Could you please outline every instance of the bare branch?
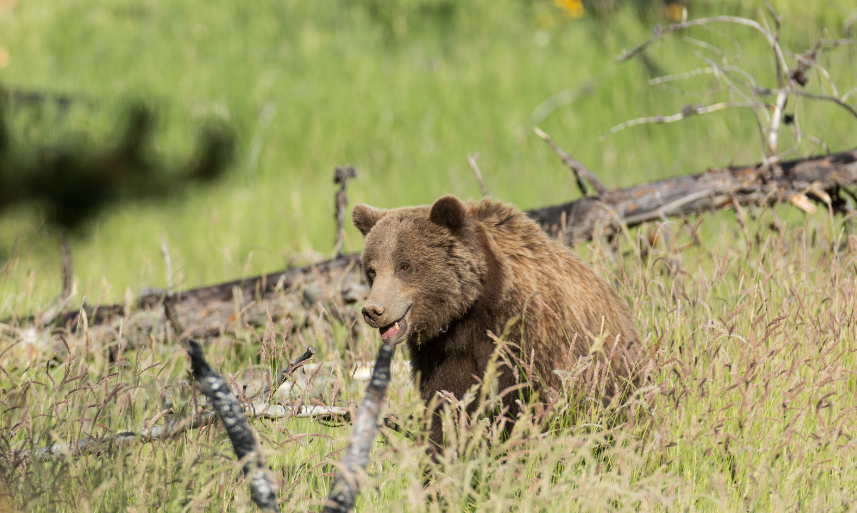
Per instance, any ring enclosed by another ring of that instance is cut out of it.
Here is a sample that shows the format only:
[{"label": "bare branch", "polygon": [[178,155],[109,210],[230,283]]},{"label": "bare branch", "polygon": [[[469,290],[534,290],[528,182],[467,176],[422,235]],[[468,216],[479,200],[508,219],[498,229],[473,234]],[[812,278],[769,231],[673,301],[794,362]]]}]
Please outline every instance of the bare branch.
[{"label": "bare branch", "polygon": [[346,513],[352,508],[361,484],[366,478],[366,470],[373,441],[378,430],[378,423],[382,404],[385,399],[391,376],[391,360],[395,350],[395,346],[383,342],[379,349],[372,376],[363,401],[357,414],[351,438],[338,467],[337,473],[323,510],[324,513]]},{"label": "bare branch", "polygon": [[307,346],[305,352],[296,359],[289,362],[289,368],[281,370],[277,377],[270,388],[264,387],[261,393],[261,396],[266,398],[269,404],[273,398],[274,393],[279,389],[297,368],[305,362],[309,360],[316,354],[316,350],[314,348]]},{"label": "bare branch", "polygon": [[791,92],[795,95],[811,99],[818,100],[833,102],[846,110],[854,116],[857,117],[857,110],[850,106],[846,103],[838,98],[826,95],[819,95],[810,93],[800,90],[792,90]]},{"label": "bare branch", "polygon": [[787,69],[786,63],[775,37],[758,23],[752,20],[740,17],[730,16],[717,16],[715,17],[703,18],[676,24],[671,24],[667,28],[658,30],[649,40],[627,52],[623,51],[622,55],[616,57],[617,61],[622,62],[627,61],[643,51],[654,42],[663,37],[672,33],[694,27],[717,23],[733,23],[748,26],[756,30],[762,34],[773,48],[778,67],[778,78],[781,79],[779,69]]},{"label": "bare branch", "polygon": [[586,188],[581,179],[582,178],[591,184],[599,196],[606,194],[608,190],[593,173],[589,170],[581,163],[566,153],[554,143],[550,136],[538,127],[534,127],[533,129],[537,136],[544,140],[560,157],[565,165],[571,169],[575,176],[577,183],[582,195],[586,196]]},{"label": "bare branch", "polygon": [[779,124],[782,117],[782,113],[789,94],[784,90],[780,90],[777,95],[777,100],[773,112],[768,132],[767,145],[768,157],[770,158],[777,155],[778,141],[778,134]]},{"label": "bare branch", "polygon": [[649,80],[649,85],[656,85],[665,83],[671,81],[681,80],[704,74],[711,74],[716,72],[714,68],[700,68],[682,74],[668,75],[659,77]]},{"label": "bare branch", "polygon": [[227,382],[210,367],[203,357],[202,349],[196,341],[189,339],[185,345],[190,357],[195,386],[210,400],[217,415],[221,420],[226,430],[242,468],[245,476],[250,482],[251,495],[253,500],[260,509],[270,511],[277,511],[276,487],[270,478],[260,448],[246,419],[242,409]]},{"label": "bare branch", "polygon": [[344,216],[347,203],[346,188],[348,179],[357,178],[357,169],[351,165],[336,167],[334,175],[334,184],[338,184],[340,187],[336,194],[335,203],[336,234],[334,246],[334,253],[336,259],[342,256],[342,249],[344,229]]},{"label": "bare branch", "polygon": [[42,326],[50,325],[64,310],[70,300],[75,294],[73,287],[73,278],[71,249],[65,234],[63,234],[60,243],[60,254],[63,284],[59,295],[40,317],[39,322]]},{"label": "bare branch", "polygon": [[657,124],[670,123],[682,120],[695,115],[706,114],[729,108],[754,108],[760,105],[759,103],[747,102],[724,102],[708,106],[696,106],[686,105],[679,113],[669,116],[658,115],[634,119],[622,123],[611,128],[605,135],[613,134],[628,127],[644,124]]},{"label": "bare branch", "polygon": [[161,248],[165,263],[165,267],[167,288],[168,293],[172,294],[174,290],[173,288],[172,277],[171,260],[169,252],[167,246],[165,237],[161,233]]},{"label": "bare branch", "polygon": [[[15,455],[21,459],[32,459],[42,461],[68,456],[74,458],[89,454],[115,452],[119,447],[136,443],[147,443],[159,440],[166,440],[180,435],[187,431],[213,424],[218,418],[214,411],[204,411],[177,421],[170,421],[165,424],[137,431],[126,431],[98,438],[83,438],[72,444],[59,443],[30,450],[21,451]],[[253,403],[242,407],[245,417],[270,419],[293,418],[325,418],[336,417],[346,419],[351,415],[346,407],[322,406],[304,406],[294,409],[287,406]]]}]

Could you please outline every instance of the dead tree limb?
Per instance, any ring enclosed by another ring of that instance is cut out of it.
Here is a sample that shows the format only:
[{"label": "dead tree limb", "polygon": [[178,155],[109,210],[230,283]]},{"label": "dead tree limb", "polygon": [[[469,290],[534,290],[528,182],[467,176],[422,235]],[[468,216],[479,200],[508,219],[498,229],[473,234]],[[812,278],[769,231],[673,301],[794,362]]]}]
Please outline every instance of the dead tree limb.
[{"label": "dead tree limb", "polygon": [[344,217],[347,204],[346,188],[348,179],[357,178],[357,169],[353,166],[347,165],[336,167],[334,174],[334,184],[341,186],[337,192],[335,202],[336,238],[335,237],[334,251],[335,257],[338,258],[342,256],[342,249],[344,229]]},{"label": "dead tree limb", "polygon": [[587,192],[586,188],[581,179],[585,180],[591,184],[599,196],[606,194],[608,190],[596,176],[587,168],[581,163],[566,153],[557,145],[553,141],[550,136],[538,127],[533,129],[537,136],[544,140],[560,157],[565,165],[569,167],[575,176],[577,184],[582,195],[586,196]]},{"label": "dead tree limb", "polygon": [[604,235],[616,234],[623,226],[632,227],[648,221],[660,221],[665,216],[682,216],[731,207],[734,199],[740,205],[766,205],[782,202],[789,202],[804,210],[812,210],[813,206],[810,199],[826,204],[833,198],[839,198],[840,189],[857,186],[857,149],[826,156],[781,162],[782,175],[766,180],[759,171],[764,164],[713,169],[701,174],[676,177],[611,191],[598,198],[587,197],[571,202],[526,212],[550,233],[557,234],[563,212],[567,219],[566,242],[575,243],[589,240],[598,229]]},{"label": "dead tree limb", "polygon": [[[234,313],[236,296],[241,298],[241,306],[245,307],[254,301],[258,302],[258,316],[247,320],[251,324],[263,325],[267,321],[266,310],[270,309],[273,318],[280,318],[288,314],[275,301],[281,292],[290,290],[299,283],[320,278],[326,280],[345,274],[350,269],[354,269],[359,261],[359,254],[354,253],[320,263],[285,270],[269,274],[224,282],[218,284],[190,289],[174,294],[175,307],[178,317],[184,321],[183,325],[189,328],[206,326],[199,334],[221,334]],[[124,304],[85,306],[90,326],[106,324],[126,314]],[[136,305],[138,309],[157,311],[159,316],[167,291],[160,289],[145,289],[137,299]],[[362,297],[364,287],[356,276],[349,280],[343,279],[340,290],[336,290],[346,302],[355,302]],[[60,326],[76,327],[79,314],[79,310],[63,312],[55,321]],[[8,320],[6,324],[25,324],[34,321],[26,317],[16,323]]]},{"label": "dead tree limb", "polygon": [[391,360],[395,350],[395,346],[383,342],[379,349],[372,376],[362,403],[355,420],[351,438],[343,456],[323,510],[324,513],[346,513],[352,508],[362,482],[365,482],[370,453],[375,436],[377,432],[380,413],[391,377]]},{"label": "dead tree limb", "polygon": [[300,365],[309,360],[316,354],[316,350],[314,348],[307,346],[305,352],[295,360],[290,362],[288,368],[281,370],[271,386],[265,386],[261,393],[261,397],[265,398],[269,404],[272,401],[274,393],[277,391]]},{"label": "dead tree limb", "polygon": [[[857,185],[857,149],[824,156],[781,162],[782,172],[770,177],[763,176],[764,163],[715,169],[700,174],[681,176],[609,191],[599,197],[586,197],[571,202],[525,211],[552,236],[563,234],[566,242],[575,243],[590,240],[599,229],[603,235],[615,234],[623,226],[632,227],[648,221],[661,221],[664,217],[681,216],[732,207],[733,199],[743,206],[788,202],[804,210],[813,210],[812,200],[826,205],[829,200],[832,206],[846,202],[843,195]],[[175,309],[186,326],[208,325],[211,332],[221,331],[235,311],[235,298],[240,296],[243,308],[255,301],[259,316],[246,321],[262,325],[267,321],[266,310],[275,318],[290,314],[276,303],[280,293],[305,280],[338,278],[342,284],[341,290],[334,291],[348,297],[347,302],[359,301],[368,289],[357,271],[360,254],[347,254],[335,259],[284,271],[187,290],[175,295]],[[89,326],[108,323],[124,314],[125,305],[118,304],[99,307],[93,311],[86,307]],[[152,290],[139,297],[138,306],[144,309],[159,309],[165,295],[164,291]],[[60,315],[58,323],[74,327],[77,323],[78,311]],[[346,272],[351,272],[347,281],[340,278]]]},{"label": "dead tree limb", "polygon": [[[213,424],[218,418],[214,411],[204,411],[188,417],[137,431],[125,431],[98,438],[86,437],[73,444],[59,443],[18,452],[15,455],[18,460],[32,459],[42,461],[65,457],[76,458],[87,454],[102,453],[113,453],[121,446],[139,443],[146,443],[173,438],[191,430]],[[296,418],[313,418],[330,419],[334,418],[346,420],[351,416],[347,407],[304,405],[297,409],[286,406],[252,403],[247,405],[242,405],[243,412],[246,417],[271,419]]]},{"label": "dead tree limb", "polygon": [[275,485],[270,478],[261,450],[245,417],[243,410],[231,390],[227,382],[210,367],[203,357],[202,349],[196,341],[188,340],[185,346],[191,359],[191,366],[193,373],[195,386],[210,400],[218,417],[224,425],[238,459],[242,464],[243,473],[250,482],[251,495],[254,502],[261,510],[278,511]]},{"label": "dead tree limb", "polygon": [[[845,102],[847,95],[840,97],[836,87],[826,69],[819,63],[817,58],[825,42],[823,32],[812,48],[802,53],[784,51],[780,46],[780,32],[782,19],[766,0],[765,5],[773,21],[774,29],[770,26],[764,13],[760,10],[760,22],[736,16],[718,16],[674,23],[665,28],[656,27],[654,35],[647,41],[618,57],[618,61],[622,62],[642,53],[655,41],[669,34],[684,31],[690,28],[723,23],[747,26],[760,33],[766,40],[772,52],[777,87],[759,87],[751,74],[734,64],[729,65],[725,54],[721,52],[722,64],[717,63],[698,54],[710,66],[694,72],[670,76],[649,83],[654,83],[691,77],[703,73],[712,73],[720,84],[714,91],[729,91],[730,101],[706,106],[698,105],[685,105],[680,113],[669,116],[657,115],[644,117],[624,122],[610,129],[609,134],[631,126],[650,123],[668,123],[682,120],[693,115],[705,114],[729,108],[749,108],[755,112],[762,145],[763,173],[780,174],[779,162],[788,155],[796,151],[803,137],[830,152],[824,140],[803,133],[799,127],[797,106],[791,114],[786,114],[785,109],[790,96],[832,102],[857,118],[857,111]],[[812,68],[826,78],[832,94],[813,94],[802,90],[810,80],[807,73]],[[797,141],[793,148],[783,151],[779,147],[781,123],[789,125]],[[796,66],[789,68],[784,56],[790,53],[794,56]],[[772,103],[762,98],[774,95],[776,100]],[[695,42],[708,48],[720,51],[706,43]],[[744,101],[736,101],[735,96],[739,97]]]},{"label": "dead tree limb", "polygon": [[44,326],[49,325],[62,313],[70,300],[75,294],[73,287],[73,279],[71,249],[66,235],[62,235],[60,243],[60,253],[63,282],[61,292],[57,298],[41,316],[39,320],[40,325]]}]

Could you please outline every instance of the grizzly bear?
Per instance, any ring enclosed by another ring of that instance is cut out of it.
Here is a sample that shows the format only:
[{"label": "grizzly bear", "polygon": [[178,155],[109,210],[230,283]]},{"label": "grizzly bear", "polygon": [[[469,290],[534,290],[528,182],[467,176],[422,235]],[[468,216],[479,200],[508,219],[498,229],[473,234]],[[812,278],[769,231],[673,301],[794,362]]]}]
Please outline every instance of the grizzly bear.
[{"label": "grizzly bear", "polygon": [[[548,387],[560,388],[561,382],[554,369],[565,369],[589,354],[591,363],[609,377],[602,401],[633,387],[642,352],[630,309],[610,285],[579,259],[569,248],[551,238],[532,220],[510,205],[486,199],[465,203],[453,196],[443,196],[432,205],[383,210],[360,204],[352,210],[352,222],[365,238],[360,262],[371,289],[362,311],[365,322],[378,329],[383,340],[394,345],[407,340],[413,378],[427,406],[440,391],[447,391],[460,400],[472,385],[481,381],[496,345],[495,338],[505,331],[506,349],[519,362],[527,362],[537,379],[525,385],[524,399]],[[498,366],[498,389],[507,391],[521,375],[507,364]],[[434,414],[429,437],[438,449],[443,441],[442,424]],[[503,398],[511,420],[519,410],[517,399],[522,397],[520,390]]]}]

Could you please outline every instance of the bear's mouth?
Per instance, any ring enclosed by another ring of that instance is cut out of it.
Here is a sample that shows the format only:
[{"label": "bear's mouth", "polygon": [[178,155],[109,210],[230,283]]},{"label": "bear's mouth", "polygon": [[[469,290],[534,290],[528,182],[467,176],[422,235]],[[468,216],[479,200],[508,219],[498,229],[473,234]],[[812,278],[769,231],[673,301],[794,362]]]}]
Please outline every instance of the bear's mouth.
[{"label": "bear's mouth", "polygon": [[[379,328],[379,330],[382,340],[390,342],[395,339],[401,339],[406,333],[407,335],[408,323],[406,317],[410,310],[410,307],[401,318],[390,325]],[[400,340],[396,340],[397,344]]]}]

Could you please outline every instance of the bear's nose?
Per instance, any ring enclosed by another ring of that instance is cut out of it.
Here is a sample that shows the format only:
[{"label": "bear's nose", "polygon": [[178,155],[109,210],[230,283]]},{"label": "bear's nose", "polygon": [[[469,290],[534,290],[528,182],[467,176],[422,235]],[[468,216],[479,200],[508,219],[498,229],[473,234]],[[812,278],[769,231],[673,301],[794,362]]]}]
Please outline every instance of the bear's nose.
[{"label": "bear's nose", "polygon": [[376,321],[385,313],[385,309],[383,306],[376,303],[366,303],[362,309],[363,315],[366,321]]}]

